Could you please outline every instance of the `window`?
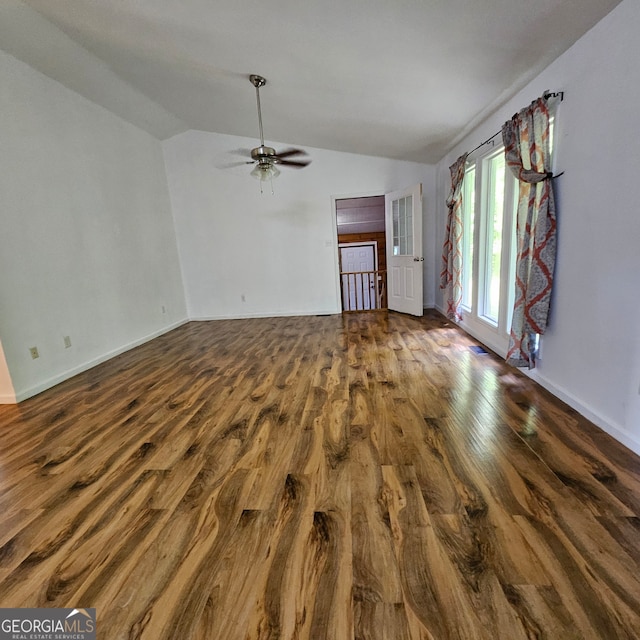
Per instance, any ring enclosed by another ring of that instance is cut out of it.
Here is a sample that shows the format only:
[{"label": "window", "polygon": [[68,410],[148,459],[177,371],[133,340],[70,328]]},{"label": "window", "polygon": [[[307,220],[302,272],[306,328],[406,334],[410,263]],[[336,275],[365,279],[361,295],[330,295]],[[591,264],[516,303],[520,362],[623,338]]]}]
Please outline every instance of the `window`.
[{"label": "window", "polygon": [[[519,184],[506,163],[504,146],[483,144],[468,156],[462,188],[462,219],[463,223],[461,284],[462,288],[462,325],[467,331],[499,354],[505,357],[508,350],[515,295],[515,284],[517,249],[516,234]],[[550,128],[549,148],[552,160],[556,127],[556,116],[552,113],[549,120]],[[554,110],[558,103],[549,107]],[[498,139],[494,136],[494,144]]]},{"label": "window", "polygon": [[463,293],[462,303],[464,310],[463,324],[467,330],[490,347],[504,355],[507,351],[513,300],[515,269],[515,217],[517,209],[517,182],[506,165],[503,145],[468,160],[463,187],[462,289]]},{"label": "window", "polygon": [[503,238],[503,222],[505,206],[505,172],[506,166],[504,152],[493,155],[485,160],[484,176],[487,183],[483,189],[486,201],[482,214],[482,221],[484,236],[484,251],[480,252],[484,262],[485,276],[483,284],[483,295],[482,314],[484,318],[497,325],[499,318],[501,280],[503,276],[501,269],[501,262]]},{"label": "window", "polygon": [[463,227],[464,231],[462,241],[462,306],[468,311],[472,309],[473,275],[473,262],[474,258],[473,245],[474,229],[475,207],[475,164],[471,164],[467,166],[463,183]]}]

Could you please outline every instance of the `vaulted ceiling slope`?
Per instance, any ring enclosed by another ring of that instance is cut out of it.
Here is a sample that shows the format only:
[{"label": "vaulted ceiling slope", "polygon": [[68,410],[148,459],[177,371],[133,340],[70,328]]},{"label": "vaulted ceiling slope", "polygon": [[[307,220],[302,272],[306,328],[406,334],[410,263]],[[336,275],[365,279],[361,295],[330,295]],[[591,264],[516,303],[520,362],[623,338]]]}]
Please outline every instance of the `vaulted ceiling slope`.
[{"label": "vaulted ceiling slope", "polygon": [[268,83],[261,92],[266,140],[423,162],[436,162],[460,139],[612,10],[620,0],[247,0],[135,0],[2,0],[2,45],[10,53],[163,139],[187,128],[252,137],[257,136],[254,90],[247,79],[250,72],[264,75]]}]

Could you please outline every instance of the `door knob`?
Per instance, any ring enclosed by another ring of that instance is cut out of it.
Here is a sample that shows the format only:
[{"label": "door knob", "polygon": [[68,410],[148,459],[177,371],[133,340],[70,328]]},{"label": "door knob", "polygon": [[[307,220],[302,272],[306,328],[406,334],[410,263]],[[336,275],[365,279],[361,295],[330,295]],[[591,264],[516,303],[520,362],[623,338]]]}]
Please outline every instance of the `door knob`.
[{"label": "door knob", "polygon": [[424,257],[415,257],[414,256],[413,261],[418,262],[422,262],[424,261]]}]

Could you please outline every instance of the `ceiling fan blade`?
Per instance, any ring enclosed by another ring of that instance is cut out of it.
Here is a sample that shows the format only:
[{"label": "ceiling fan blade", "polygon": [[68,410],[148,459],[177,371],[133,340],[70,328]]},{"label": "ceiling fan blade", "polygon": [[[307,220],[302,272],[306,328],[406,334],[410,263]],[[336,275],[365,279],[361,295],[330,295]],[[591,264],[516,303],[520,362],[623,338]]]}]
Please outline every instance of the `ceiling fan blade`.
[{"label": "ceiling fan blade", "polygon": [[276,154],[278,158],[284,158],[296,155],[307,155],[305,151],[300,149],[290,148]]},{"label": "ceiling fan blade", "polygon": [[237,148],[239,149],[230,150],[228,153],[236,155],[246,156],[247,157],[251,157],[251,150],[246,148]]},{"label": "ceiling fan blade", "polygon": [[240,162],[236,162],[219,165],[218,166],[219,169],[226,169],[249,165],[254,163],[254,161],[238,161]]},{"label": "ceiling fan blade", "polygon": [[282,160],[278,160],[277,164],[284,166],[288,166],[297,168],[301,168],[305,167],[309,165],[311,161],[310,160],[304,161],[296,161]]}]

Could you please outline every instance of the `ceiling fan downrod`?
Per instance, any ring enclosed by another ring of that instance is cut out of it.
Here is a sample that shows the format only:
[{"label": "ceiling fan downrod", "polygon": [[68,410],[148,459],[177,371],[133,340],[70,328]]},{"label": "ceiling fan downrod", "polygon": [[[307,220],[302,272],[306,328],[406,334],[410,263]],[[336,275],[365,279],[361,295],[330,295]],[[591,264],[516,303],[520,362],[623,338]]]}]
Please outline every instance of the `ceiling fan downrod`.
[{"label": "ceiling fan downrod", "polygon": [[259,126],[259,130],[261,147],[264,147],[264,140],[262,119],[261,110],[260,96],[259,89],[266,84],[266,79],[261,76],[254,74],[250,74],[250,80],[256,89],[257,108],[258,114]]}]

